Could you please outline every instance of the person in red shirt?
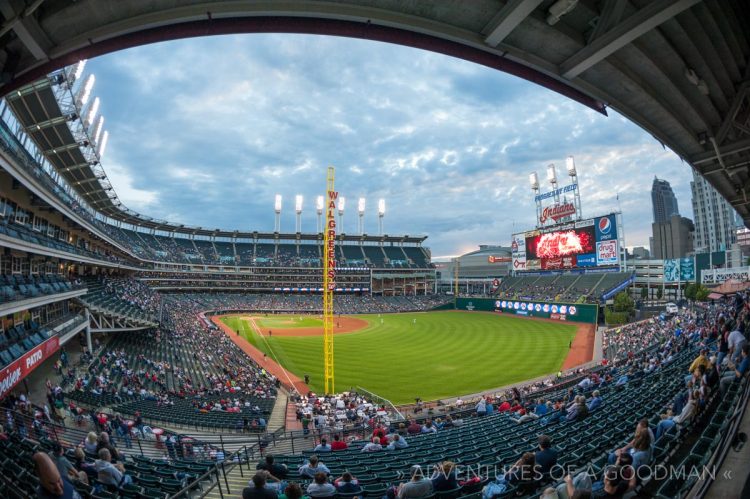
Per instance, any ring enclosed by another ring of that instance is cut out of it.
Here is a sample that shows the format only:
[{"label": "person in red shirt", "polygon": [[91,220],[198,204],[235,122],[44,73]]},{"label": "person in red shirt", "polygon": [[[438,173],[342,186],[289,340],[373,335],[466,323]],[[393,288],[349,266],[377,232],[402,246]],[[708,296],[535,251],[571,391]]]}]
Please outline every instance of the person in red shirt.
[{"label": "person in red shirt", "polygon": [[505,400],[499,405],[498,410],[500,412],[506,412],[510,410],[511,410],[511,405],[509,401]]},{"label": "person in red shirt", "polygon": [[410,424],[407,428],[407,432],[410,434],[414,435],[415,434],[419,434],[421,431],[421,425],[417,424],[415,420],[410,420]]},{"label": "person in red shirt", "polygon": [[340,435],[334,435],[333,438],[333,442],[331,443],[331,447],[332,451],[334,451],[343,450],[348,448],[348,446],[346,442],[342,441]]}]

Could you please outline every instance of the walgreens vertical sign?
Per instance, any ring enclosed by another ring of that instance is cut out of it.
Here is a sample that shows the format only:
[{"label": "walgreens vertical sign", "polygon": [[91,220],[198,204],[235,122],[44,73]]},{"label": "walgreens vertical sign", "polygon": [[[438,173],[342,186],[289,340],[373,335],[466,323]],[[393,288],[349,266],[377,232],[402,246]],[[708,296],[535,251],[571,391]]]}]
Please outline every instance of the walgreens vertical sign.
[{"label": "walgreens vertical sign", "polygon": [[59,336],[55,336],[38,345],[10,364],[0,372],[0,398],[2,398],[22,380],[45,360],[59,350]]},{"label": "walgreens vertical sign", "polygon": [[335,290],[336,271],[335,252],[336,228],[335,212],[336,210],[336,201],[338,197],[338,192],[327,190],[328,202],[328,206],[326,214],[327,238],[327,245],[326,252],[328,272],[328,289],[332,291]]}]

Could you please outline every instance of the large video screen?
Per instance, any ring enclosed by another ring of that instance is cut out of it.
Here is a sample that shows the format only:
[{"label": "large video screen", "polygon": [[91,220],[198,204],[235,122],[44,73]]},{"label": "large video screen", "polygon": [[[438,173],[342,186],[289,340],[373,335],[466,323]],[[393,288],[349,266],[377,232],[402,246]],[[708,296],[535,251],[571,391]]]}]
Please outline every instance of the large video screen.
[{"label": "large video screen", "polygon": [[619,261],[616,221],[615,214],[558,225],[513,235],[512,248],[513,266],[515,270],[554,270],[617,265]]}]

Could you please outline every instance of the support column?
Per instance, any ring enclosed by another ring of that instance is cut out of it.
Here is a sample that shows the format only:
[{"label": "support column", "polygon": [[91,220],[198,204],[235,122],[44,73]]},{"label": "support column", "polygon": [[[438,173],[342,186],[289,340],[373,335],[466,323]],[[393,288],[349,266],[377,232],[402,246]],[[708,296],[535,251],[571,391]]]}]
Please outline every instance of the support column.
[{"label": "support column", "polygon": [[92,344],[91,334],[91,330],[90,313],[88,308],[85,309],[86,324],[86,328],[85,330],[87,347],[90,354],[94,355]]}]

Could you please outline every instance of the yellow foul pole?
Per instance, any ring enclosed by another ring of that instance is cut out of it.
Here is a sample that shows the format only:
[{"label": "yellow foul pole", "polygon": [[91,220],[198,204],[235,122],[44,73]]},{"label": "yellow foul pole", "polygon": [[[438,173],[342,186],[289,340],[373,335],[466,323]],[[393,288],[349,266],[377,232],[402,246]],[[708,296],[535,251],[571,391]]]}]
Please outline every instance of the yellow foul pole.
[{"label": "yellow foul pole", "polygon": [[323,300],[324,357],[324,389],[326,394],[335,394],[334,381],[334,354],[333,335],[334,327],[333,296],[335,288],[336,270],[335,254],[336,224],[335,216],[338,193],[334,190],[334,180],[335,172],[334,167],[328,167],[327,174],[326,203],[326,222],[324,228]]}]

